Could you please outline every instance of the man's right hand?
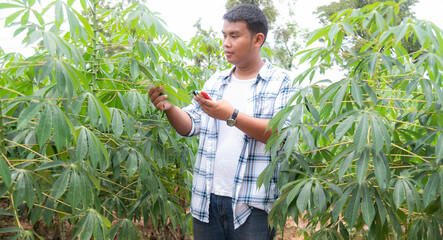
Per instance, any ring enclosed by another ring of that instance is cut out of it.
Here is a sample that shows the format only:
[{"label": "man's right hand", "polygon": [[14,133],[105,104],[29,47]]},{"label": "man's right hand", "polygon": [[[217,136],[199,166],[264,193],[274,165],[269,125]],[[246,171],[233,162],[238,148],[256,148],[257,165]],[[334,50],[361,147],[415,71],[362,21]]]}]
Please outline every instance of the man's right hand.
[{"label": "man's right hand", "polygon": [[153,105],[158,109],[166,112],[166,115],[170,123],[176,130],[180,135],[185,136],[189,134],[192,128],[192,122],[190,117],[185,111],[178,107],[171,104],[167,99],[167,95],[162,94],[164,87],[160,86],[161,87],[152,86],[149,90],[148,94]]},{"label": "man's right hand", "polygon": [[161,87],[154,86],[150,88],[148,94],[149,96],[151,101],[156,108],[163,111],[166,111],[172,108],[174,106],[166,100],[168,96],[164,94],[163,93],[164,87],[160,86]]}]

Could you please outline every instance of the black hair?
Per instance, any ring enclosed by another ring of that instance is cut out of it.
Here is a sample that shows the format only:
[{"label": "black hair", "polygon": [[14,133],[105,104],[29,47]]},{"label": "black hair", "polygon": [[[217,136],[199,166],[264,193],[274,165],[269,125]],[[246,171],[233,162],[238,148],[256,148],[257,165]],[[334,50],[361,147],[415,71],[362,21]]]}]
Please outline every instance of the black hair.
[{"label": "black hair", "polygon": [[223,19],[231,22],[235,22],[242,21],[246,22],[247,28],[250,32],[252,36],[258,33],[263,33],[264,37],[263,44],[266,39],[268,31],[268,22],[266,17],[262,10],[256,6],[251,4],[241,4],[231,8],[228,12],[224,14]]}]

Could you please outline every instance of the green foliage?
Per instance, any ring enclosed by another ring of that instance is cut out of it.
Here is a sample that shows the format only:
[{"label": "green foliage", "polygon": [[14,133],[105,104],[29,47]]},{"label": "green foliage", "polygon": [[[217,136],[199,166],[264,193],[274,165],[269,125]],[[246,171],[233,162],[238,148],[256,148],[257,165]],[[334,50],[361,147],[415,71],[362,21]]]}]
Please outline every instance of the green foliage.
[{"label": "green foliage", "polygon": [[[331,4],[318,7],[316,12],[322,24],[326,25],[332,22],[335,14],[344,10],[349,9],[359,9],[371,4],[379,4],[385,2],[395,2],[399,4],[399,9],[398,13],[392,16],[395,19],[389,19],[398,22],[398,24],[406,18],[413,18],[414,16],[412,9],[413,6],[418,3],[418,0],[348,0],[339,0],[341,1],[329,3]],[[354,45],[348,47],[352,47],[354,51],[358,52],[365,45],[367,41],[371,41],[371,35],[361,29],[356,29],[355,33],[359,38],[351,37],[345,39],[348,41],[352,41]],[[403,39],[401,37],[398,39],[402,39],[402,46],[409,52],[407,53],[412,53],[420,50],[421,45],[417,42],[407,38]],[[383,19],[380,14],[374,13],[376,17],[377,24],[382,24],[384,20]]]},{"label": "green foliage", "polygon": [[[152,228],[156,238],[169,238],[172,232],[184,234],[190,231],[190,217],[187,211],[191,186],[193,159],[197,145],[196,140],[179,137],[166,121],[165,117],[151,105],[147,93],[150,86],[163,84],[171,102],[181,106],[190,102],[192,89],[200,89],[209,72],[188,64],[195,55],[213,55],[211,48],[219,47],[219,41],[210,42],[195,40],[188,44],[166,29],[161,20],[142,4],[135,4],[125,8],[102,8],[93,1],[81,0],[78,5],[87,17],[74,8],[74,2],[57,0],[40,7],[36,1],[17,1],[0,4],[0,8],[11,10],[5,21],[6,27],[16,27],[15,37],[22,32],[27,32],[23,44],[36,46],[34,55],[27,57],[18,54],[1,52],[0,59],[0,124],[0,193],[11,201],[11,212],[6,210],[0,213],[14,214],[17,228],[3,229],[2,232],[17,232],[17,238],[32,239],[39,237],[36,232],[23,230],[18,218],[28,218],[32,223],[41,222],[52,227],[68,222],[74,226],[73,236],[82,239],[105,239],[109,238],[126,239],[143,238],[136,227],[135,221]],[[208,70],[213,71],[226,67],[221,64]]]},{"label": "green foliage", "polygon": [[[311,85],[301,90],[292,100],[292,104],[271,120],[273,128],[278,128],[280,122],[288,117],[296,120],[293,125],[280,131],[279,137],[274,136],[274,143],[288,136],[282,152],[278,152],[279,145],[268,145],[274,155],[274,162],[280,161],[279,183],[282,194],[269,215],[272,224],[283,226],[290,215],[297,223],[300,216],[307,220],[311,239],[398,239],[442,239],[443,220],[443,205],[442,116],[443,31],[431,23],[414,19],[395,20],[401,8],[394,2],[370,4],[360,9],[348,9],[336,13],[330,24],[311,33],[307,44],[321,42],[320,46],[300,52],[302,62],[310,63],[310,68],[295,78],[298,83],[310,77]],[[322,82],[314,83],[312,78],[338,62],[343,69],[349,70],[345,78],[325,86]],[[362,31],[369,37],[359,51],[354,51],[345,38],[357,38]],[[409,53],[403,45],[404,40],[410,40],[420,45],[419,52]],[[305,108],[305,115],[300,122],[300,108]],[[269,167],[261,177],[271,173],[274,169]]]}]

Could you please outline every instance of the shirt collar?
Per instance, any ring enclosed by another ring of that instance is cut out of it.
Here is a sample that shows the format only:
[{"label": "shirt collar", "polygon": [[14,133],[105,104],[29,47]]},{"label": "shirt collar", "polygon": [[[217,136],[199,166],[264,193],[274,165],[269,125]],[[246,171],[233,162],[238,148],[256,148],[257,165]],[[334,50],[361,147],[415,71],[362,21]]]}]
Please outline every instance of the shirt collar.
[{"label": "shirt collar", "polygon": [[[257,76],[257,81],[260,80],[269,81],[270,75],[270,70],[272,66],[272,65],[268,59],[264,58],[263,57],[264,64],[260,70]],[[222,80],[223,84],[227,84],[231,75],[234,71],[236,67],[234,66],[228,71],[224,71],[222,74]]]}]

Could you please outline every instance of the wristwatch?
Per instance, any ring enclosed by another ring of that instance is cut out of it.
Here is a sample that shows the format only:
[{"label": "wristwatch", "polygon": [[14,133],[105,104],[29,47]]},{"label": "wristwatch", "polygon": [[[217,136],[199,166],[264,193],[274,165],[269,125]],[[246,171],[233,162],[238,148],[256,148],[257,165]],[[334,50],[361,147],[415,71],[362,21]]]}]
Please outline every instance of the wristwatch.
[{"label": "wristwatch", "polygon": [[236,109],[235,108],[233,113],[232,116],[229,117],[226,121],[227,125],[231,127],[235,126],[237,121],[236,120],[237,116],[239,111]]}]

